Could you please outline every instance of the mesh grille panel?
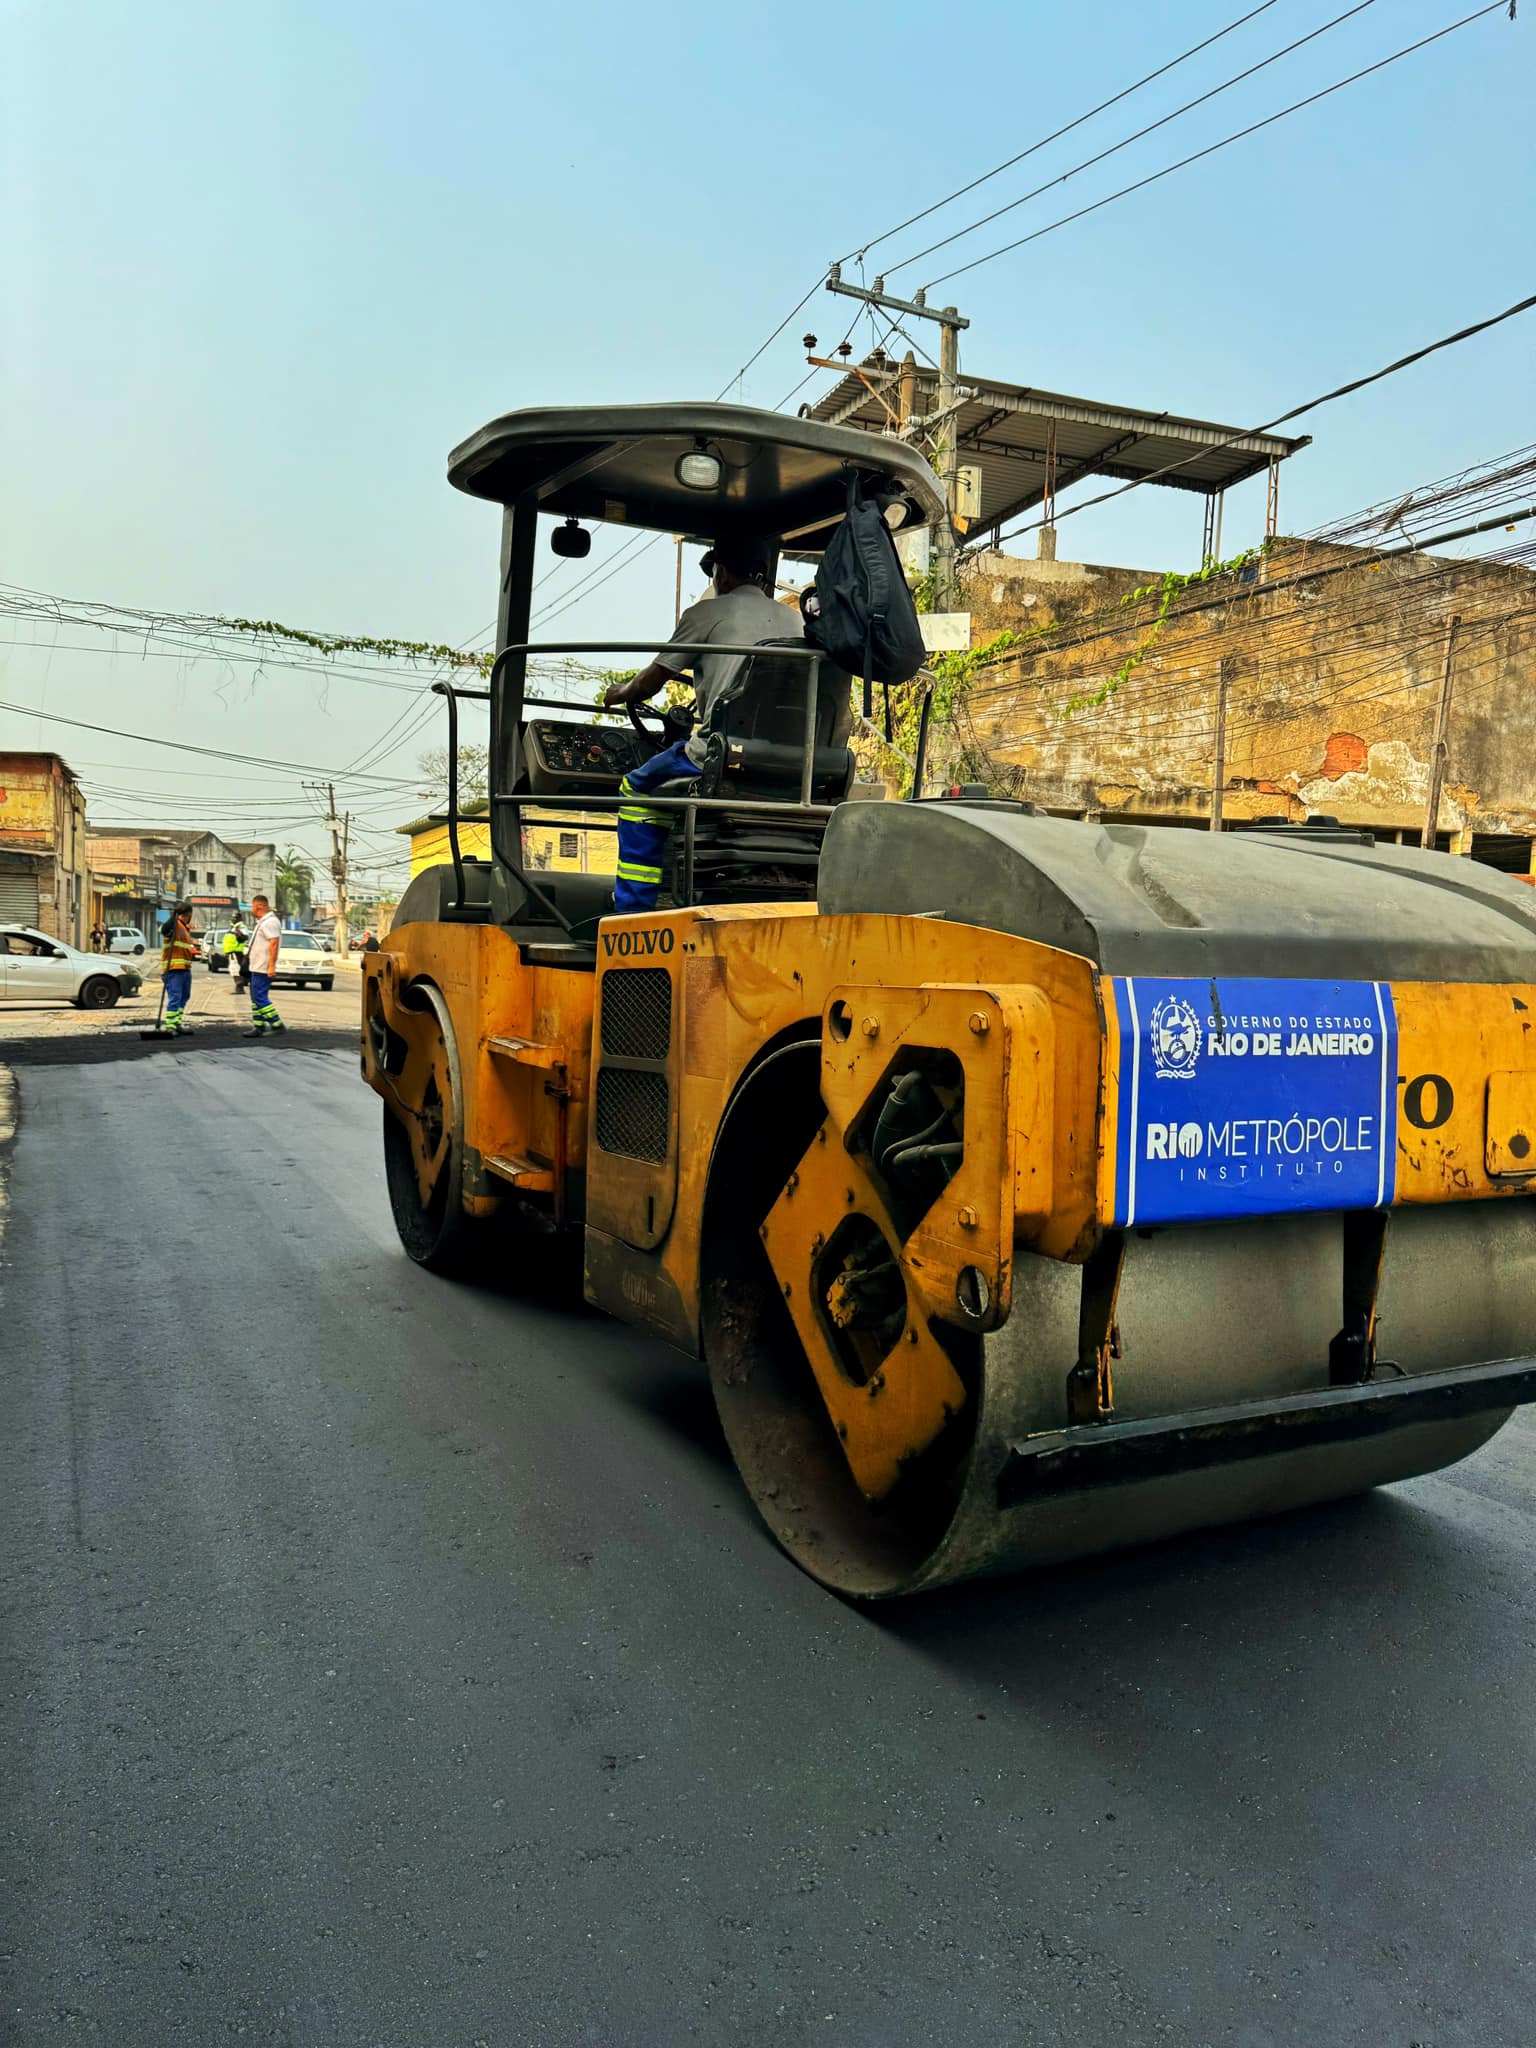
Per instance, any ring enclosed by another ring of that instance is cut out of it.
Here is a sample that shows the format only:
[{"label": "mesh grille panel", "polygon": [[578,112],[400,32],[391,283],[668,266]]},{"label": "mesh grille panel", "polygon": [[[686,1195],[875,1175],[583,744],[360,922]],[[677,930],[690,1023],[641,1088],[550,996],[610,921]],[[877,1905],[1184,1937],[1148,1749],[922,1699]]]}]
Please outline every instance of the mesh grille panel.
[{"label": "mesh grille panel", "polygon": [[668,970],[656,968],[610,970],[603,976],[601,1006],[601,1048],[604,1055],[665,1060],[669,1052],[673,984]]},{"label": "mesh grille panel", "polygon": [[641,1070],[600,1067],[596,1084],[595,1115],[597,1144],[606,1152],[659,1163],[667,1157],[668,1119],[668,1083],[665,1075]]}]

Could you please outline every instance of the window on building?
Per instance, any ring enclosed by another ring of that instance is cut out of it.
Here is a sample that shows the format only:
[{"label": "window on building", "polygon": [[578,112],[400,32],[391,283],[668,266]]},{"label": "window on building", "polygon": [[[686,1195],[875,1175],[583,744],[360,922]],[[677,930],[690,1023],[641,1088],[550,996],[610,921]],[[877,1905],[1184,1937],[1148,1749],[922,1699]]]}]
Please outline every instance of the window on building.
[{"label": "window on building", "polygon": [[225,886],[227,891],[234,891],[237,886],[237,877],[232,874],[227,874],[225,880]]},{"label": "window on building", "polygon": [[579,835],[575,832],[560,832],[559,837],[559,847],[560,857],[564,859],[576,859],[579,855]]},{"label": "window on building", "polygon": [[215,879],[215,875],[214,871],[207,871],[207,883],[210,888],[214,887]]}]

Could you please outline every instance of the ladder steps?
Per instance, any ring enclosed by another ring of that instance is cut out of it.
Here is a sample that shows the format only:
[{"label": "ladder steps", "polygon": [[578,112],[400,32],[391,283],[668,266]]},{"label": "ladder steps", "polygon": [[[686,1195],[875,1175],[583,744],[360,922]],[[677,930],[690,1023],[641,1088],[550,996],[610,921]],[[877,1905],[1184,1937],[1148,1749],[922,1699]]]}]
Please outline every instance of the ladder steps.
[{"label": "ladder steps", "polygon": [[494,1054],[518,1064],[547,1069],[561,1064],[561,1048],[508,1036],[493,1036],[486,1040],[487,1049]]},{"label": "ladder steps", "polygon": [[483,1162],[487,1171],[519,1187],[532,1192],[553,1192],[554,1176],[552,1170],[520,1155],[487,1155]]}]

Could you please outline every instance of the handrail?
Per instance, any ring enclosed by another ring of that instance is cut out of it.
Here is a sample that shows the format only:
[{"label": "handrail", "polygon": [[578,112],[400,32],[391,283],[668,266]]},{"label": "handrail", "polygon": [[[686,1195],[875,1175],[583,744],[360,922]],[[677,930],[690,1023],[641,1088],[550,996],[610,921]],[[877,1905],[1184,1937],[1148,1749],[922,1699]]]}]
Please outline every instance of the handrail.
[{"label": "handrail", "polygon": [[535,810],[562,808],[574,810],[616,811],[643,801],[645,808],[678,811],[701,809],[750,815],[769,814],[781,818],[830,817],[836,807],[829,804],[776,802],[764,800],[709,797],[667,797],[646,792],[642,797],[584,795],[574,792],[555,795],[535,795],[524,793],[495,793],[488,799],[492,806],[520,806]]},{"label": "handrail", "polygon": [[[787,640],[734,643],[710,641],[665,643],[667,653],[691,657],[709,655],[747,658],[800,659],[806,663],[806,677],[799,802],[645,795],[646,808],[684,814],[686,894],[691,898],[695,826],[699,810],[743,816],[771,815],[785,821],[830,819],[835,805],[813,803],[816,725],[821,669],[828,656],[815,642]],[[465,865],[459,837],[458,754],[458,700],[492,701],[505,664],[535,655],[632,654],[654,649],[657,641],[652,637],[631,642],[509,643],[498,650],[481,688],[462,686],[447,680],[433,684],[433,691],[447,699],[449,715],[448,809],[446,815],[455,889],[452,915],[462,915],[466,907]],[[512,809],[515,827],[523,810],[616,812],[634,802],[633,797],[573,793],[539,797],[530,792],[498,792],[489,797],[488,808]],[[515,871],[521,884],[553,920],[570,933],[572,922],[518,860]],[[521,707],[586,712],[588,716],[620,716],[619,708],[602,705],[589,708],[567,701],[523,697]],[[592,829],[615,829],[603,823]]]},{"label": "handrail", "polygon": [[[529,706],[577,712],[585,719],[599,717],[622,718],[626,715],[621,708],[597,704],[587,705],[567,699],[550,699],[525,695],[523,700],[525,707]],[[475,701],[488,701],[492,693],[488,688],[476,688],[445,682],[432,685],[434,693]]]},{"label": "handrail", "polygon": [[447,753],[448,805],[447,826],[451,858],[455,880],[455,898],[452,907],[456,914],[461,914],[466,906],[464,864],[459,835],[458,768],[458,693],[447,683],[433,684],[434,693],[444,695],[447,704],[449,732]]},{"label": "handrail", "polygon": [[[668,641],[663,643],[664,651],[693,654],[755,655],[764,653],[819,662],[827,658],[825,650],[813,642],[788,640],[745,643]],[[657,637],[653,636],[633,642],[551,643],[512,643],[500,650],[497,661],[504,655],[587,654],[631,653],[657,649]]]}]

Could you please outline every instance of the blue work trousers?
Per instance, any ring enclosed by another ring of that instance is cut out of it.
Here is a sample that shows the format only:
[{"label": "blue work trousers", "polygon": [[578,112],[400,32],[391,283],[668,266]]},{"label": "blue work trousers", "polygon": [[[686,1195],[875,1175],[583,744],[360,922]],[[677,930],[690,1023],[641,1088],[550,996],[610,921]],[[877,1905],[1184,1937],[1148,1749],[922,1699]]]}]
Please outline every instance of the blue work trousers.
[{"label": "blue work trousers", "polygon": [[184,1028],[185,1011],[190,1000],[192,981],[191,968],[184,967],[165,970],[163,975],[164,991],[164,1006],[162,1029],[176,1034]]},{"label": "blue work trousers", "polygon": [[271,1001],[271,983],[269,974],[252,971],[250,978],[250,990],[253,1024],[257,1030],[279,1030],[285,1028],[279,1014]]},{"label": "blue work trousers", "polygon": [[[654,911],[662,879],[662,862],[674,814],[627,802],[619,809],[617,873],[613,907],[618,915]],[[626,798],[642,796],[666,782],[681,779],[697,780],[701,770],[686,752],[686,743],[680,741],[652,757],[622,778],[619,795]]]}]

